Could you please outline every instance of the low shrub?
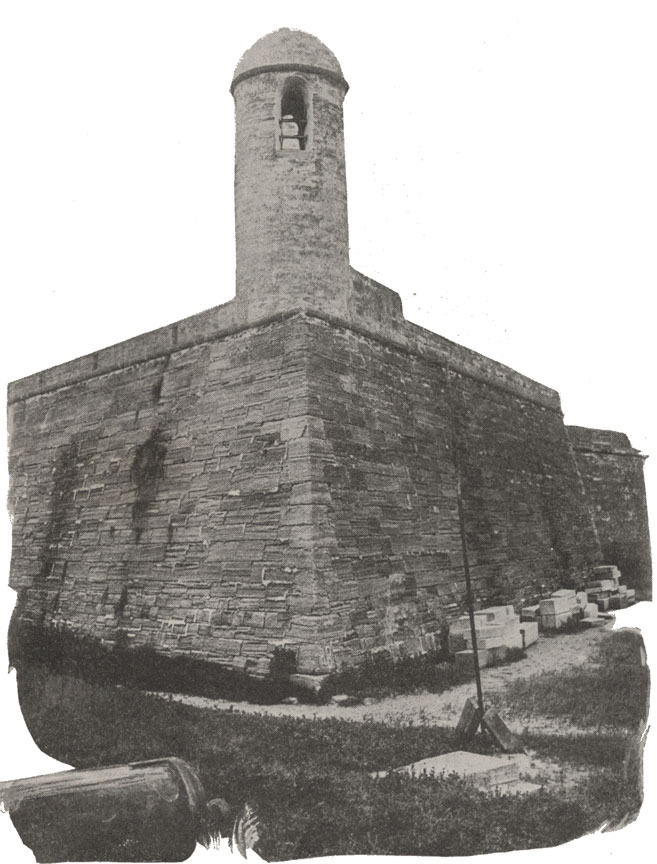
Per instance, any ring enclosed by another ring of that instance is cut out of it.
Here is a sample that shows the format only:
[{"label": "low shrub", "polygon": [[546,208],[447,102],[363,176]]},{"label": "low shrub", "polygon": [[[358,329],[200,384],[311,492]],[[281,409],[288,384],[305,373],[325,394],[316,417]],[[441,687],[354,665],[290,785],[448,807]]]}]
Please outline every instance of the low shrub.
[{"label": "low shrub", "polygon": [[223,667],[216,663],[185,655],[169,655],[158,652],[150,646],[129,647],[124,633],[119,632],[115,644],[106,644],[88,635],[75,633],[62,625],[42,622],[28,622],[14,617],[9,630],[9,659],[11,665],[20,668],[24,663],[42,664],[55,673],[71,674],[90,682],[120,684],[145,690],[173,692],[222,699],[269,704],[277,702],[293,693],[294,689],[287,680],[289,671],[293,671],[294,657],[293,652],[278,651],[274,656],[270,673],[264,678],[256,678]]},{"label": "low shrub", "polygon": [[525,649],[517,647],[512,647],[507,649],[503,656],[495,657],[487,663],[488,668],[503,666],[526,659],[527,655]]}]

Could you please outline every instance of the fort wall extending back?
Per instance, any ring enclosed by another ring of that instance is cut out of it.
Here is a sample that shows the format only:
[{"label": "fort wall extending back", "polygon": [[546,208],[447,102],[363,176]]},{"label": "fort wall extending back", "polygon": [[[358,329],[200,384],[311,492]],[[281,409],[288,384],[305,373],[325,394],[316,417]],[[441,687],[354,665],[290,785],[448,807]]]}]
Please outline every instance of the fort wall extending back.
[{"label": "fort wall extending back", "polygon": [[413,652],[434,646],[447,619],[463,610],[463,559],[456,505],[456,478],[460,472],[475,594],[480,603],[529,601],[543,591],[575,582],[600,558],[599,543],[555,393],[511,370],[404,321],[396,295],[355,272],[349,322],[307,310],[293,310],[247,327],[236,302],[13,384],[10,390],[10,501],[14,530],[12,585],[19,590],[22,614],[41,615],[112,642],[120,634],[132,644],[151,644],[160,650],[189,652],[262,674],[276,644],[294,649],[301,670],[322,672],[378,649]]}]

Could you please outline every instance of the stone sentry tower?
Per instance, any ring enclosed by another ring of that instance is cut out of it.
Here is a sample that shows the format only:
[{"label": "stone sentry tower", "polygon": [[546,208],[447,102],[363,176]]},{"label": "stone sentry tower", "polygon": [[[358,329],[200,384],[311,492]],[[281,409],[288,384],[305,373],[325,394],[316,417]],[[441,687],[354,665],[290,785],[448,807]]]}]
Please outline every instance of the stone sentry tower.
[{"label": "stone sentry tower", "polygon": [[337,59],[317,38],[301,32],[283,29],[262,38],[248,50],[237,67],[231,87],[236,109],[235,191],[237,274],[236,297],[246,303],[248,320],[260,319],[286,308],[310,308],[346,318],[350,285],[348,228],[342,104],[348,87]]},{"label": "stone sentry tower", "polygon": [[265,674],[277,646],[293,650],[299,672],[319,673],[362,660],[371,652],[416,653],[437,646],[449,620],[464,610],[463,554],[455,491],[460,480],[474,594],[479,604],[530,604],[548,590],[577,586],[600,561],[627,567],[626,582],[650,596],[650,561],[642,461],[622,434],[564,427],[558,392],[404,319],[399,295],[349,267],[342,105],[347,86],[335,56],[313,35],[282,29],[259,40],[241,59],[231,84],[236,106],[236,190],[237,296],[226,304],[9,385],[10,510],[13,526],[11,583],[18,593],[17,616],[53,622],[107,642],[154,646],[157,651],[190,654],[257,675]]}]

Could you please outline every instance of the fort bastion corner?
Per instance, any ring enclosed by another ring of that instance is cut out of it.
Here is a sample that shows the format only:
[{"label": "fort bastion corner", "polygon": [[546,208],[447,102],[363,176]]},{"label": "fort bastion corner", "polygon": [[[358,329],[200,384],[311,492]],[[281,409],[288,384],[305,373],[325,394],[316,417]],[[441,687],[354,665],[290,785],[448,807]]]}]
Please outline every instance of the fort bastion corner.
[{"label": "fort bastion corner", "polygon": [[348,86],[337,58],[315,36],[283,28],[257,41],[239,61],[231,86],[235,107],[236,293],[224,305],[10,384],[10,506],[13,522],[11,584],[18,593],[17,615],[51,621],[110,643],[120,639],[166,652],[190,654],[257,675],[265,674],[277,646],[293,650],[299,672],[323,673],[382,649],[395,655],[431,650],[464,606],[463,553],[455,490],[461,489],[475,600],[482,605],[529,602],[549,590],[577,585],[597,563],[616,564],[640,597],[650,597],[651,571],[642,457],[621,433],[565,426],[558,393],[501,364],[405,320],[399,295],[350,267],[342,105]]}]

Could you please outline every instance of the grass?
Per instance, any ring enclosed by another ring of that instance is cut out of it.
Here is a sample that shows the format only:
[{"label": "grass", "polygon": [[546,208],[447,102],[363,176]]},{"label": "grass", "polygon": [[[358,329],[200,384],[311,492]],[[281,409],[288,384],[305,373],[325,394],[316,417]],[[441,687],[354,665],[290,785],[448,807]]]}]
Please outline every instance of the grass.
[{"label": "grass", "polygon": [[[571,741],[572,759],[591,766],[593,777],[576,790],[543,791],[531,797],[487,795],[470,788],[458,779],[391,777],[376,781],[368,776],[372,772],[455,749],[452,730],[430,726],[392,727],[377,723],[356,723],[343,720],[308,720],[203,710],[151,698],[130,688],[95,684],[55,673],[45,667],[24,662],[19,665],[19,693],[25,718],[37,744],[52,756],[80,768],[175,755],[187,760],[199,775],[209,797],[224,797],[235,815],[247,801],[256,809],[263,827],[260,854],[269,861],[342,854],[466,855],[557,845],[599,828],[606,821],[617,822],[640,807],[639,779],[619,772],[628,744],[628,735],[593,736],[591,749]],[[530,742],[541,753],[558,746],[546,736]],[[474,749],[485,750],[485,742],[479,739]]]},{"label": "grass", "polygon": [[504,710],[518,717],[539,715],[566,720],[581,728],[610,727],[634,731],[647,720],[650,683],[648,668],[640,661],[643,641],[639,632],[629,628],[611,632],[585,666],[541,673],[510,682],[504,692],[496,695],[494,701],[504,705]]},{"label": "grass", "polygon": [[14,614],[9,631],[9,658],[12,666],[26,663],[42,665],[59,674],[72,674],[91,683],[120,684],[145,690],[172,692],[263,704],[271,704],[291,695],[305,696],[289,683],[288,676],[294,669],[294,654],[284,649],[275,649],[268,675],[262,678],[254,678],[193,656],[162,654],[148,646],[130,647],[119,637],[115,644],[106,644],[87,635],[75,633],[63,625],[22,620]]},{"label": "grass", "polygon": [[[322,686],[322,695],[329,696],[339,693],[356,696],[361,699],[369,697],[382,698],[421,691],[435,693],[441,693],[459,684],[472,681],[474,676],[458,669],[452,656],[445,650],[434,650],[421,655],[393,659],[387,652],[380,652],[369,656],[357,666],[345,666],[339,671],[328,675]],[[505,657],[492,662],[489,666],[503,666],[527,657],[523,649],[510,648]]]},{"label": "grass", "polygon": [[[23,620],[14,615],[9,636],[9,658],[13,665],[23,662],[44,665],[60,675],[70,673],[92,683],[122,684],[145,690],[170,692],[261,704],[272,704],[292,695],[310,704],[325,702],[338,693],[364,698],[382,698],[421,690],[439,693],[459,684],[472,680],[472,676],[457,669],[453,658],[446,651],[436,650],[420,655],[394,659],[388,652],[381,652],[370,656],[359,666],[346,666],[326,677],[318,694],[290,683],[289,675],[295,671],[294,653],[283,648],[275,649],[268,674],[262,678],[254,678],[197,657],[159,653],[149,646],[129,647],[119,638],[115,644],[106,644],[87,635],[75,633],[63,625]],[[521,649],[510,649],[505,659],[497,661],[494,665],[505,665],[527,656]]]},{"label": "grass", "polygon": [[362,699],[367,697],[382,698],[388,696],[413,692],[421,689],[439,693],[472,678],[458,671],[453,661],[446,652],[433,650],[423,655],[404,657],[396,659],[386,652],[380,652],[369,656],[357,666],[344,666],[340,671],[329,674],[322,685],[322,693],[330,696],[338,693],[352,695]]}]

